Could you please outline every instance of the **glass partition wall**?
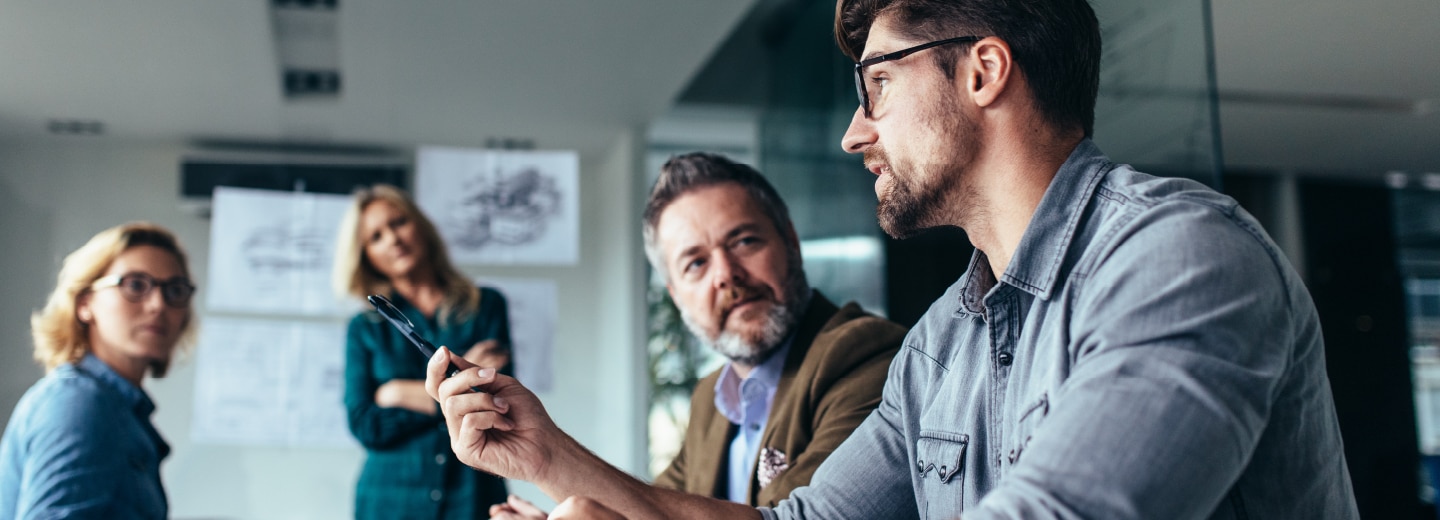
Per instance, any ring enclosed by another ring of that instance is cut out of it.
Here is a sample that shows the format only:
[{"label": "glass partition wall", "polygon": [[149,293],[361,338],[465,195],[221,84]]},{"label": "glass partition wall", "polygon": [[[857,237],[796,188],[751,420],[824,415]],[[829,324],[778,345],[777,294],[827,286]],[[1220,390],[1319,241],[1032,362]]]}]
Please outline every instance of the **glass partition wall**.
[{"label": "glass partition wall", "polygon": [[[831,34],[834,0],[762,0],[690,83],[671,112],[650,126],[647,163],[648,189],[664,160],[672,154],[701,150],[717,152],[756,166],[775,186],[788,205],[802,244],[805,268],[811,284],[836,303],[855,300],[868,310],[910,325],[968,264],[970,247],[959,230],[942,230],[899,242],[886,237],[875,222],[874,176],[863,168],[860,157],[844,153],[839,143],[857,106],[853,83],[853,63],[837,50]],[[1168,0],[1093,0],[1105,40],[1095,140],[1114,160],[1132,163],[1146,171],[1188,177],[1218,187],[1220,159],[1207,3]],[[687,333],[658,276],[651,276],[649,350],[652,384],[650,423],[651,474],[663,470],[677,449],[688,417],[689,395],[696,381],[723,363]]]}]

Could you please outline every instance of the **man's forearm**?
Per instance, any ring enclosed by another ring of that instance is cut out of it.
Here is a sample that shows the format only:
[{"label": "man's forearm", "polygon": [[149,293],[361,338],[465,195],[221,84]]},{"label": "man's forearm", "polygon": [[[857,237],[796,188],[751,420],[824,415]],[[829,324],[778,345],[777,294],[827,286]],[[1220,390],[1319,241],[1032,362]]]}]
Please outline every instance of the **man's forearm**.
[{"label": "man's forearm", "polygon": [[567,436],[539,480],[535,482],[547,495],[558,501],[574,496],[589,497],[633,520],[662,520],[676,518],[709,519],[761,519],[759,512],[748,506],[707,497],[659,488],[645,483],[607,463]]}]

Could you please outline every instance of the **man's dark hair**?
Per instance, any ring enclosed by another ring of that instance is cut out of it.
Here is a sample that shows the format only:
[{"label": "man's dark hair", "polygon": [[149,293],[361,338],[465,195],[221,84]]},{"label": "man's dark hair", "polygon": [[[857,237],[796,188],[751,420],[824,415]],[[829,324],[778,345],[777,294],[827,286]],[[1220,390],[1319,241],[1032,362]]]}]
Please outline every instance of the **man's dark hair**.
[{"label": "man's dark hair", "polygon": [[[834,31],[839,48],[853,60],[859,61],[873,24],[880,16],[891,16],[903,37],[920,41],[931,41],[960,36],[995,36],[1007,43],[1020,70],[1026,78],[1040,111],[1050,123],[1060,128],[1079,125],[1088,138],[1093,134],[1095,104],[1098,91],[1101,41],[1097,16],[1085,0],[838,0]],[[932,49],[937,64],[950,80],[955,78],[955,64],[969,45],[951,45]]]},{"label": "man's dark hair", "polygon": [[782,237],[791,225],[788,209],[772,185],[755,169],[717,154],[701,152],[695,152],[671,157],[661,168],[660,174],[652,189],[643,214],[643,236],[646,253],[653,267],[665,274],[665,269],[656,240],[657,227],[662,213],[674,200],[694,190],[726,183],[733,183],[743,188],[768,216]]}]

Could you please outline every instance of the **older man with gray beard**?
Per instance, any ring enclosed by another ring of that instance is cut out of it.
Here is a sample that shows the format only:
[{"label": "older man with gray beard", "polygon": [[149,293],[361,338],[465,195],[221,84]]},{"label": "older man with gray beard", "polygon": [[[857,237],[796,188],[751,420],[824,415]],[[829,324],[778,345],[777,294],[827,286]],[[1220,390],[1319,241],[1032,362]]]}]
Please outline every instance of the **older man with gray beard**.
[{"label": "older man with gray beard", "polygon": [[[879,403],[887,370],[906,332],[905,327],[867,313],[854,303],[839,307],[809,287],[802,266],[799,242],[785,205],[771,185],[755,169],[714,154],[694,153],[671,158],[663,167],[644,211],[644,243],[651,264],[661,275],[689,330],[730,362],[701,381],[693,394],[689,425],[679,454],[654,483],[658,486],[758,506],[773,506],[808,481],[818,466]],[[515,498],[491,510],[493,518],[536,518],[543,513]]]},{"label": "older man with gray beard", "polygon": [[853,303],[840,308],[809,287],[802,266],[799,242],[785,205],[771,185],[756,170],[715,155],[699,153],[673,157],[662,169],[644,213],[644,233],[647,255],[664,280],[691,331],[731,362],[700,382],[693,396],[690,423],[679,455],[657,479],[656,485],[753,505],[770,505],[788,497],[792,489],[805,485],[822,460],[851,433],[878,404],[888,367],[906,331],[901,326],[866,313]]}]

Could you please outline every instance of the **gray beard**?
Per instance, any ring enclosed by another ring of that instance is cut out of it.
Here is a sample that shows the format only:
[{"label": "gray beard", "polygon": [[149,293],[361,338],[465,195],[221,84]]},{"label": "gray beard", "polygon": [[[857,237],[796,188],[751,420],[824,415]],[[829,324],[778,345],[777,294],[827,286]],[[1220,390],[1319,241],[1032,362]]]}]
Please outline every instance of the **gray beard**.
[{"label": "gray beard", "polygon": [[786,303],[773,306],[765,314],[759,336],[753,343],[737,333],[721,330],[717,337],[710,337],[705,329],[694,321],[693,315],[685,309],[680,309],[682,320],[693,335],[712,349],[732,362],[752,367],[757,366],[769,358],[792,331],[809,302],[811,293],[802,269],[797,265],[791,265],[789,279],[784,290]]}]

